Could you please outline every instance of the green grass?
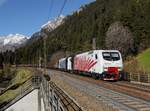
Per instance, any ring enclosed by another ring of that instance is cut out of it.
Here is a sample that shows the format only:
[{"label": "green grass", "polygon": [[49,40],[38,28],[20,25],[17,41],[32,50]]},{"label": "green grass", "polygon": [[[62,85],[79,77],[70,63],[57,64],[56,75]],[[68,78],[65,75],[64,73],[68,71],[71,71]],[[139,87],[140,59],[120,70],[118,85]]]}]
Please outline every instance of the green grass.
[{"label": "green grass", "polygon": [[[16,97],[17,94],[19,94],[21,88],[20,84],[21,85],[32,76],[33,72],[32,70],[25,68],[19,68],[21,69],[17,69],[16,74],[16,76],[11,80],[11,84],[6,88],[6,92],[1,95],[0,96],[0,103],[11,100],[12,99],[15,97]],[[13,90],[12,87],[16,85],[19,85],[19,87],[17,87],[17,88]]]},{"label": "green grass", "polygon": [[16,75],[14,79],[12,79],[12,83],[16,83],[14,84],[18,83],[22,83],[32,76],[32,71],[28,69],[20,68],[22,69],[19,69],[17,70]]},{"label": "green grass", "polygon": [[4,93],[5,94],[0,95],[0,103],[5,102],[3,101],[8,101],[15,97],[18,93],[18,91],[16,90],[9,90]]},{"label": "green grass", "polygon": [[8,89],[17,84],[21,84],[25,82],[27,80],[32,76],[32,71],[28,69],[22,68],[21,69],[17,69],[16,74],[16,75],[11,81],[11,85],[10,85],[6,88]]},{"label": "green grass", "polygon": [[144,70],[147,72],[150,72],[150,48],[148,49],[140,54],[139,54],[137,58],[139,66]]},{"label": "green grass", "polygon": [[143,73],[150,74],[150,48],[144,51],[138,55],[136,56],[138,57],[130,57],[128,61],[125,61],[124,67],[126,72],[135,73],[141,73],[142,74]]}]

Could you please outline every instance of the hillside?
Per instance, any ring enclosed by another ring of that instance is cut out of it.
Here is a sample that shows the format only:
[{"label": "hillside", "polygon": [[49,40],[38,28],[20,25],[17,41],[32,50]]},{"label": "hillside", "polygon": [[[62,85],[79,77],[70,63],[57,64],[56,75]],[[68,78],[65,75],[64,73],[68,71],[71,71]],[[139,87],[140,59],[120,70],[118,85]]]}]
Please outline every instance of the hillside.
[{"label": "hillside", "polygon": [[146,73],[150,73],[150,61],[149,63],[150,59],[150,48],[146,50],[145,50],[141,53],[136,56],[137,57],[131,57],[127,62],[126,60],[125,65],[124,68],[125,66],[125,71],[133,73],[141,72],[141,74]]},{"label": "hillside", "polygon": [[141,67],[143,67],[145,71],[150,72],[150,48],[146,50],[145,51],[138,55],[137,59],[140,66]]},{"label": "hillside", "polygon": [[[71,54],[76,53],[80,51],[91,50],[92,48],[92,38],[95,37],[96,39],[96,49],[117,49],[121,51],[124,57],[131,55],[135,55],[139,52],[149,47],[150,47],[150,13],[149,15],[150,9],[150,1],[148,0],[98,0],[87,5],[81,7],[79,11],[74,12],[72,15],[68,15],[64,20],[64,23],[62,24],[54,30],[50,32],[46,30],[41,30],[49,36],[46,40],[47,50],[47,60],[49,60],[54,53],[60,50]],[[21,48],[17,50],[17,63],[38,63],[39,56],[43,56],[43,41],[45,41],[41,38],[31,44]]]},{"label": "hillside", "polygon": [[20,95],[20,91],[27,86],[27,84],[23,85],[29,78],[32,78],[30,77],[34,74],[34,70],[26,68],[18,68],[15,73],[15,77],[14,75],[13,77],[10,81],[9,86],[6,87],[2,93],[0,93],[0,107],[4,105],[2,104],[8,103],[6,102],[11,102],[9,101],[13,99],[17,96],[18,96],[19,93]]}]

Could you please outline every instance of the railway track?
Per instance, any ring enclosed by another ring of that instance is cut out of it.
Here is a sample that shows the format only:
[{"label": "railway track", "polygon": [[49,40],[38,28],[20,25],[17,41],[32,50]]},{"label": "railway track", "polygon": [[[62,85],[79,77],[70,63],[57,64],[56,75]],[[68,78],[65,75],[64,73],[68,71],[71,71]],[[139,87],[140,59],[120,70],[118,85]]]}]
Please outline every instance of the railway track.
[{"label": "railway track", "polygon": [[[58,72],[62,74],[63,73],[65,76],[60,77],[69,84],[86,93],[87,93],[101,101],[111,106],[113,106],[114,109],[117,109],[123,111],[150,111],[150,93],[149,89],[146,89],[148,88],[144,86],[144,87],[137,86],[129,83],[119,82],[106,82],[98,80],[95,80],[87,77],[72,75],[64,72]],[[55,74],[55,71],[54,72]]]},{"label": "railway track", "polygon": [[90,82],[96,84],[100,84],[104,87],[112,90],[126,94],[131,96],[145,100],[150,102],[150,86],[139,85],[128,82],[124,82],[120,81],[116,82],[108,82],[100,80],[96,80],[88,77],[76,75],[68,73],[65,73],[69,76],[80,79],[84,81]]},{"label": "railway track", "polygon": [[130,96],[131,96],[145,100],[150,102],[150,93],[149,89],[141,88],[143,87],[140,88],[136,86],[130,84],[118,83],[120,82],[116,83],[110,83],[104,82],[103,85],[105,88],[108,88],[115,91],[126,94]]},{"label": "railway track", "polygon": [[132,83],[123,81],[118,81],[120,82],[116,82],[115,84],[125,87],[129,87],[135,89],[141,90],[146,92],[150,92],[150,86],[143,85],[137,84]]},{"label": "railway track", "polygon": [[75,103],[71,97],[65,93],[63,92],[65,91],[61,91],[63,90],[58,87],[52,82],[50,82],[51,89],[52,88],[53,88],[55,93],[56,93],[60,100],[63,105],[63,106],[66,110],[67,111],[83,111],[81,107],[78,107],[80,106],[76,104],[78,103]]}]

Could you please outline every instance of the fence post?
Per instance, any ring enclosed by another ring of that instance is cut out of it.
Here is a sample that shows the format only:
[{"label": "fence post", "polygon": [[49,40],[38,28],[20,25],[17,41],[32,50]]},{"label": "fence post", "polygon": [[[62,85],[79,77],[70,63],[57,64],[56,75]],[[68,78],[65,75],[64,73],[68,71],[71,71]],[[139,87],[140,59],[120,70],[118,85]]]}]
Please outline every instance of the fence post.
[{"label": "fence post", "polygon": [[132,80],[132,76],[131,78],[132,73],[129,73],[130,79],[130,83]]},{"label": "fence post", "polygon": [[54,89],[52,88],[51,96],[52,102],[51,100],[52,104],[51,111],[53,111],[53,106],[54,108],[53,104],[54,105],[53,101],[54,99]]},{"label": "fence post", "polygon": [[48,97],[47,95],[48,99],[48,104],[50,107],[50,101],[49,97],[50,93],[50,87],[48,83]]},{"label": "fence post", "polygon": [[57,98],[57,111],[59,111],[59,104],[60,100],[58,96]]},{"label": "fence post", "polygon": [[41,111],[41,93],[40,95],[41,90],[40,92],[41,89],[38,89],[38,111]]},{"label": "fence post", "polygon": [[150,83],[150,72],[148,75],[148,83]]},{"label": "fence post", "polygon": [[138,82],[140,82],[140,74],[138,72],[137,76],[138,74]]}]

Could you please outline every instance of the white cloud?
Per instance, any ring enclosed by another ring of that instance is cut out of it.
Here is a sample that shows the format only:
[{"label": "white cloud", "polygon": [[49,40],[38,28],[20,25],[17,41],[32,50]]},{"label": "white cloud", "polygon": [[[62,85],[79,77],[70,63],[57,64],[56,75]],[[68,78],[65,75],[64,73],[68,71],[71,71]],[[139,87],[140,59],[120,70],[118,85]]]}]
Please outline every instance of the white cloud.
[{"label": "white cloud", "polygon": [[5,4],[8,0],[0,0],[0,7]]}]

